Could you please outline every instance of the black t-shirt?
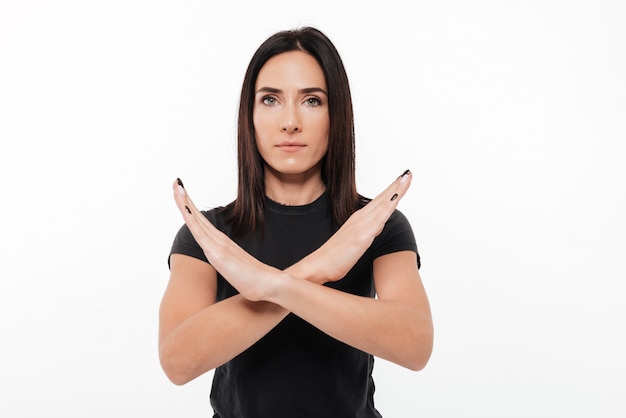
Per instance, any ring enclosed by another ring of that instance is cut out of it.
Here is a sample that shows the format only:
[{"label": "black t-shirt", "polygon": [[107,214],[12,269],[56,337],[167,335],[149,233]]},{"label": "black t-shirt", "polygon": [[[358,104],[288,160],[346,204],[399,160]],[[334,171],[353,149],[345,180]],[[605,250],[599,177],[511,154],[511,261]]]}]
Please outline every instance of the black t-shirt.
[{"label": "black t-shirt", "polygon": [[[372,374],[374,357],[334,339],[293,314],[289,314],[285,319],[250,348],[215,370],[210,400],[215,412],[214,417],[228,418],[381,417],[373,404],[374,385]],[[320,247],[333,233],[327,194],[323,195],[311,204],[300,206],[283,206],[266,198],[265,234],[234,239],[241,247],[261,261],[280,269],[285,269]],[[375,293],[372,271],[373,260],[380,255],[406,250],[417,252],[413,231],[404,215],[397,209],[390,217],[381,233],[362,257],[342,280],[324,285],[361,296],[374,297]],[[185,224],[175,237],[171,252],[188,255],[209,262]],[[218,273],[217,300],[222,300],[239,293]],[[231,237],[230,229],[217,209],[202,213],[219,229]]]}]

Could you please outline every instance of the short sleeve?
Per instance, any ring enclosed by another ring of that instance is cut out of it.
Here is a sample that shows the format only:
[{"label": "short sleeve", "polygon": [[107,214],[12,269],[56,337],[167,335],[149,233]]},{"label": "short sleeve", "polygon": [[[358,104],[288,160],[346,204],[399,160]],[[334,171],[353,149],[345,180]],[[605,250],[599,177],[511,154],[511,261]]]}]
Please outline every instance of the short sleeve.
[{"label": "short sleeve", "polygon": [[395,252],[403,251],[407,250],[416,252],[417,257],[417,262],[418,268],[422,266],[414,234],[409,221],[403,213],[396,209],[386,223],[381,233],[375,239],[370,248],[372,259]]},{"label": "short sleeve", "polygon": [[[187,225],[184,223],[175,236],[170,252],[169,257],[173,254],[181,254],[193,257],[209,263],[203,251],[191,233]],[[168,267],[170,260],[168,256]]]},{"label": "short sleeve", "polygon": [[[186,224],[183,224],[175,236],[169,255],[176,254],[181,254],[193,257],[202,261],[209,263],[202,249],[197,242]],[[210,210],[201,212],[207,219],[210,222],[219,230],[226,233],[223,223],[218,214],[222,207],[217,207]],[[169,256],[168,258],[168,266],[169,264]]]}]

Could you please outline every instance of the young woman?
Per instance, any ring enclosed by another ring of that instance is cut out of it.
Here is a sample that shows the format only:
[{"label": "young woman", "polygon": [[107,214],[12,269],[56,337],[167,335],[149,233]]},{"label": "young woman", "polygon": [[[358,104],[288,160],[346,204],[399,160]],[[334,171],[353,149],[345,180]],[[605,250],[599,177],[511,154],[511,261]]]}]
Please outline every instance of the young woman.
[{"label": "young woman", "polygon": [[169,260],[171,276],[161,304],[159,345],[162,368],[173,383],[181,385],[215,368],[210,400],[217,417],[381,417],[374,405],[373,359],[375,355],[413,370],[423,369],[429,358],[434,338],[429,303],[418,272],[420,263],[414,236],[408,221],[396,207],[411,183],[412,174],[407,170],[372,201],[357,194],[355,182],[353,113],[348,80],[341,59],[331,41],[314,27],[276,33],[265,41],[254,54],[244,79],[239,108],[238,152],[239,175],[237,199],[228,205],[208,211],[198,211],[179,178],[173,183],[174,199],[186,222],[175,237]]}]

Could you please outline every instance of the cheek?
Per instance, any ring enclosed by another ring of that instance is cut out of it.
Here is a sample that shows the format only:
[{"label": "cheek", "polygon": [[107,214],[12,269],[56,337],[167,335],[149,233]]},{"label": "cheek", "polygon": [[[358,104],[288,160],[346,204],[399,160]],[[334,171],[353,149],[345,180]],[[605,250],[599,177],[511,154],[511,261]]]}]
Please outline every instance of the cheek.
[{"label": "cheek", "polygon": [[326,155],[328,152],[329,146],[329,142],[327,139],[322,149],[322,155]]},{"label": "cheek", "polygon": [[254,111],[253,110],[252,121],[255,132],[257,131],[259,126],[260,126],[260,118],[258,114],[258,112]]},{"label": "cheek", "polygon": [[255,135],[257,142],[264,139],[266,131],[266,127],[264,123],[263,118],[260,117],[255,114],[254,116],[253,114],[253,124]]},{"label": "cheek", "polygon": [[324,126],[323,132],[324,142],[324,147],[326,151],[328,150],[329,146],[329,142],[330,128],[328,119],[326,119],[326,120],[322,122],[322,126]]},{"label": "cheek", "polygon": [[258,112],[254,111],[253,114],[252,120],[255,132],[260,135],[267,134],[275,123],[273,119],[273,115],[269,112]]}]

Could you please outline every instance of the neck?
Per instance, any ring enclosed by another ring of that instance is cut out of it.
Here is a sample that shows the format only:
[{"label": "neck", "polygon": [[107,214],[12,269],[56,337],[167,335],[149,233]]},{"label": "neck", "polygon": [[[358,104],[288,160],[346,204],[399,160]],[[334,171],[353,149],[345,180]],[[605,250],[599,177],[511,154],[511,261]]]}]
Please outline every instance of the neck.
[{"label": "neck", "polygon": [[279,173],[269,173],[266,168],[265,179],[265,191],[268,198],[280,204],[290,206],[301,206],[311,203],[321,196],[327,188],[322,181],[320,172],[308,174],[306,173],[301,174],[287,175]]},{"label": "neck", "polygon": [[[305,194],[297,195],[290,194],[289,196],[285,196],[280,193],[276,194],[268,191],[267,196],[270,200],[281,205],[286,206],[303,206],[311,203],[318,199],[325,191],[325,186],[322,186],[316,193],[312,194]],[[283,196],[285,197],[278,197]]]}]

